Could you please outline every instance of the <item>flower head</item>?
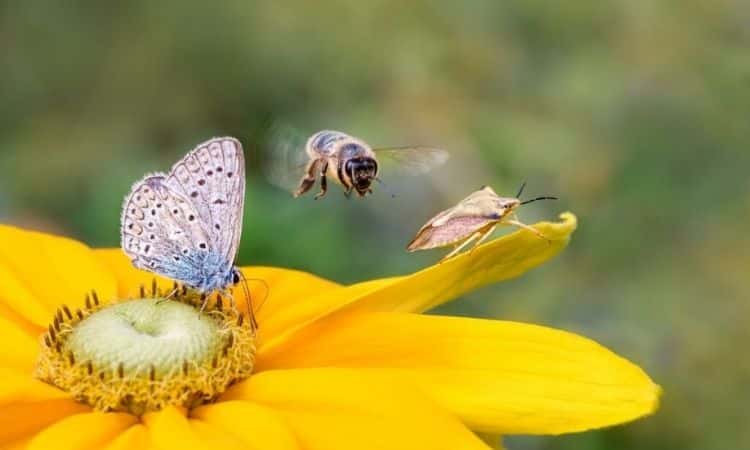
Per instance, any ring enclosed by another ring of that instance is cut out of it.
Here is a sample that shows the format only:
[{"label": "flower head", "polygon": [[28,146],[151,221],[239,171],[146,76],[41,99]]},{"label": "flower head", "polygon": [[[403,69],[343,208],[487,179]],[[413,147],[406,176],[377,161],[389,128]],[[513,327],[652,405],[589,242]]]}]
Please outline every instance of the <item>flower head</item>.
[{"label": "flower head", "polygon": [[[245,277],[264,280],[267,298],[257,315],[258,330],[239,318],[244,316],[213,304],[202,313],[191,295],[179,293],[164,303],[151,297],[170,292],[173,284],[160,278],[151,290],[152,275],[133,269],[119,249],[92,250],[69,239],[0,226],[0,337],[5,344],[0,357],[0,417],[7,426],[0,427],[0,445],[24,448],[113,449],[138,448],[329,449],[489,449],[477,434],[537,434],[573,432],[620,423],[651,413],[657,407],[659,389],[640,368],[588,339],[563,331],[519,323],[417,314],[484,285],[516,277],[550,259],[565,247],[577,223],[573,214],[563,214],[561,222],[534,225],[552,242],[541,240],[528,231],[518,231],[448,261],[413,274],[344,286],[298,271],[266,267],[242,267]],[[234,300],[241,310],[245,302],[240,291]]]}]

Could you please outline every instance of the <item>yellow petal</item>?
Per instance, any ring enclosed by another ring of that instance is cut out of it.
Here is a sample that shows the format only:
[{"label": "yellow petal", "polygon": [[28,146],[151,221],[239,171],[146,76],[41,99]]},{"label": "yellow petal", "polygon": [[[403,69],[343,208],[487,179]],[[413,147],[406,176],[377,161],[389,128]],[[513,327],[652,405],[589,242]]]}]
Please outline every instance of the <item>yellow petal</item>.
[{"label": "yellow petal", "polygon": [[133,415],[121,413],[108,413],[92,412],[73,415],[64,419],[45,429],[34,437],[27,450],[45,450],[49,449],[64,450],[95,450],[100,449],[132,425],[137,422],[137,418]]},{"label": "yellow petal", "polygon": [[254,403],[243,401],[223,401],[218,403],[200,407],[192,412],[192,416],[211,424],[238,439],[249,450],[299,450],[297,442],[292,432],[277,413],[270,409]]},{"label": "yellow petal", "polygon": [[71,400],[67,393],[37,380],[33,379],[30,375],[6,369],[0,369],[0,423],[4,424],[0,429],[0,445],[31,437],[35,433],[49,425],[69,415],[89,411],[89,407]]},{"label": "yellow petal", "polygon": [[505,447],[503,445],[502,436],[497,434],[485,433],[477,433],[478,437],[484,441],[491,449],[496,450],[504,450]]},{"label": "yellow petal", "polygon": [[[274,327],[277,320],[288,314],[287,310],[293,310],[315,293],[328,291],[339,286],[333,282],[302,271],[259,266],[241,267],[250,289],[253,307],[256,312],[256,317],[261,327]],[[234,293],[238,307],[245,309],[245,296],[243,290],[235,287]]]},{"label": "yellow petal", "polygon": [[301,447],[309,450],[368,449],[408,450],[421,449],[439,450],[444,449],[488,450],[487,446],[453,417],[428,400],[415,389],[411,389],[386,376],[375,376],[358,371],[339,369],[302,369],[304,370],[272,371],[260,373],[233,387],[226,395],[227,399],[245,399],[274,409],[282,416],[294,432]]},{"label": "yellow petal", "polygon": [[[107,301],[114,297],[116,292],[116,281],[111,272],[101,264],[88,247],[73,240],[2,225],[0,229],[0,265],[14,276],[17,282],[16,290],[11,292],[5,291],[1,300],[11,309],[13,309],[30,321],[44,328],[58,307],[63,303],[73,307],[82,305],[86,294],[95,289],[102,301]],[[34,304],[33,308],[19,304],[22,300]],[[41,313],[46,310],[46,317]]]},{"label": "yellow petal", "polygon": [[11,441],[0,441],[0,450],[26,450],[27,447],[32,438],[28,437],[23,437],[25,438],[15,439]]},{"label": "yellow petal", "polygon": [[29,374],[5,368],[0,368],[0,405],[7,410],[7,405],[11,405],[17,403],[26,403],[46,400],[59,399],[66,399],[70,396],[63,391],[52,386],[35,379]]},{"label": "yellow petal", "polygon": [[[50,321],[51,316],[47,306],[26,287],[18,278],[14,271],[10,268],[0,259],[0,315],[5,318],[12,321],[28,332],[33,332],[33,329],[40,330],[44,329]],[[2,228],[0,225],[0,238],[2,235]],[[1,239],[0,241],[0,246],[4,245]]]},{"label": "yellow petal", "polygon": [[150,272],[145,271],[135,268],[129,259],[120,248],[95,249],[94,252],[96,256],[113,274],[116,279],[118,296],[122,298],[129,298],[138,297],[141,285],[149,291],[153,280],[157,281],[158,289],[167,290],[173,286],[173,281]]},{"label": "yellow petal", "polygon": [[36,339],[31,336],[19,326],[16,322],[7,319],[0,315],[0,342],[9,343],[13,345],[4,345],[2,352],[0,352],[0,368],[4,368],[15,369],[21,372],[31,374],[34,367],[39,349],[39,345]]},{"label": "yellow petal", "polygon": [[458,415],[470,428],[478,431],[507,434],[551,434],[584,430],[625,422],[653,412],[658,406],[659,388],[639,367],[620,357],[593,341],[571,333],[539,326],[502,321],[392,313],[373,313],[352,317],[342,317],[336,322],[316,323],[285,344],[259,358],[262,370],[302,367],[342,367],[366,369],[411,381],[441,405]]},{"label": "yellow petal", "polygon": [[293,333],[307,325],[326,316],[381,311],[410,312],[421,312],[432,308],[485,285],[516,277],[554,257],[565,247],[577,225],[576,217],[571,213],[563,213],[559,223],[542,222],[532,226],[545,235],[549,241],[541,238],[526,230],[520,230],[487,243],[472,251],[464,253],[411,275],[367,282],[332,291],[321,298],[316,297],[308,300],[308,308],[300,310],[292,320],[286,320],[286,329],[276,331],[271,337],[266,338],[260,350],[271,348],[290,338]]},{"label": "yellow petal", "polygon": [[212,424],[195,420],[190,420],[189,423],[191,428],[201,441],[206,444],[209,448],[227,450],[245,450],[249,447],[244,446],[242,442],[238,440],[232,435],[225,432],[220,428]]},{"label": "yellow petal", "polygon": [[115,438],[105,447],[102,447],[106,450],[132,450],[136,449],[141,450],[147,448],[148,443],[147,428],[141,424],[135,424],[120,434]]},{"label": "yellow petal", "polygon": [[207,445],[191,427],[189,421],[185,415],[185,412],[173,407],[168,407],[160,411],[144,415],[142,419],[148,430],[148,436],[151,443],[151,448],[161,450],[212,450],[211,446]]}]

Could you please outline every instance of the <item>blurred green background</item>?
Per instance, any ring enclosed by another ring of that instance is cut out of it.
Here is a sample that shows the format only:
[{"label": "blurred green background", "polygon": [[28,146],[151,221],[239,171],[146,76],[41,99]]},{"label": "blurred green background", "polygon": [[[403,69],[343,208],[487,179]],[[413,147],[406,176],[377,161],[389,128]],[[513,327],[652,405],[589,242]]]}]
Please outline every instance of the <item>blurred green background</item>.
[{"label": "blurred green background", "polygon": [[[517,437],[507,440],[512,449],[750,449],[747,404],[750,399],[749,312],[750,241],[746,229],[750,206],[750,3],[738,1],[484,1],[252,2],[142,1],[126,2],[4,2],[0,3],[0,217],[1,221],[72,236],[95,246],[118,246],[120,205],[132,182],[148,171],[165,170],[192,146],[214,135],[235,135],[245,143],[250,173],[240,263],[295,267],[343,282],[407,273],[430,264],[443,255],[440,251],[407,254],[403,247],[426,219],[485,183],[510,196],[525,179],[528,195],[559,195],[561,201],[532,204],[520,212],[523,220],[553,219],[563,210],[575,211],[581,222],[569,248],[557,259],[519,279],[483,289],[445,307],[439,313],[493,317],[546,324],[590,336],[643,366],[666,390],[657,415],[627,426],[563,437]],[[308,133],[324,128],[342,129],[376,145],[432,144],[451,150],[451,162],[427,177],[382,175],[399,196],[393,200],[381,189],[365,201],[345,200],[336,186],[323,201],[314,202],[310,196],[296,200],[266,182],[261,168],[268,157],[262,145],[270,125],[284,123]]]}]

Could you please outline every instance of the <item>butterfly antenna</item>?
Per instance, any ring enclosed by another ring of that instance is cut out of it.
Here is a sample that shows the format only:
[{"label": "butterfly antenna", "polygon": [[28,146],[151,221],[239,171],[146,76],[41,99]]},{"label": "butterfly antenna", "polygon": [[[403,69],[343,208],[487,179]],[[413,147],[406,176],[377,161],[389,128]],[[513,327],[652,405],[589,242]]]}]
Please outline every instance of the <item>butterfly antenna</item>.
[{"label": "butterfly antenna", "polygon": [[520,199],[522,193],[526,185],[526,184],[525,180],[520,187],[520,188],[516,196],[517,199]]},{"label": "butterfly antenna", "polygon": [[[247,278],[242,271],[238,271],[242,280],[242,284],[243,288],[246,298],[248,310],[254,329],[258,330],[258,324],[255,315],[256,311],[260,311],[261,308],[264,304],[268,296],[268,292],[270,292],[270,288],[266,281],[258,278]],[[257,309],[253,308],[252,300],[250,290],[248,286],[248,280],[253,281],[258,281],[264,284],[266,288],[266,294],[258,305]]]},{"label": "butterfly antenna", "polygon": [[388,194],[390,194],[391,198],[395,198],[398,196],[392,191],[391,191],[387,184],[380,179],[379,177],[375,177],[374,179],[383,186],[383,187]]}]

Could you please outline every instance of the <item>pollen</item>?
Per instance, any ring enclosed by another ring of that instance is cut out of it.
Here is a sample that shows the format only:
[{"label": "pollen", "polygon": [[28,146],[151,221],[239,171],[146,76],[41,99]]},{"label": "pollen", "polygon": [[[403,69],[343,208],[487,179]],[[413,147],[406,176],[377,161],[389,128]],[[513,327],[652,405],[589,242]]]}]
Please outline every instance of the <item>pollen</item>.
[{"label": "pollen", "polygon": [[46,332],[40,339],[41,350],[35,371],[35,377],[70,393],[75,399],[100,411],[123,411],[137,415],[171,406],[190,408],[212,402],[233,383],[249,377],[253,369],[255,353],[255,330],[252,320],[248,320],[232,306],[225,304],[220,296],[208,299],[183,287],[175,287],[166,298],[154,283],[149,291],[141,286],[139,298],[120,300],[103,304],[95,292],[87,296],[84,308],[72,310],[64,304],[56,313]]}]

